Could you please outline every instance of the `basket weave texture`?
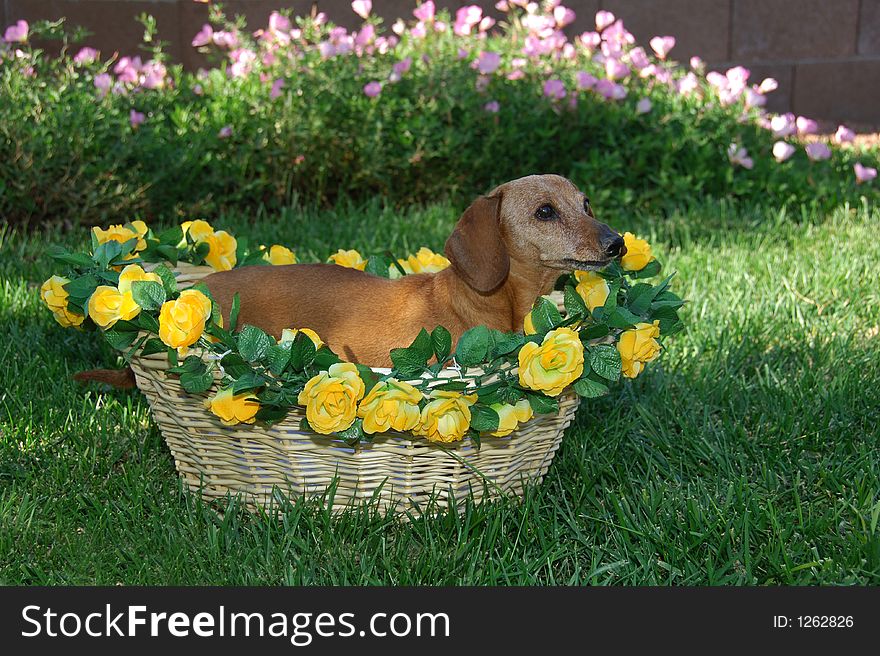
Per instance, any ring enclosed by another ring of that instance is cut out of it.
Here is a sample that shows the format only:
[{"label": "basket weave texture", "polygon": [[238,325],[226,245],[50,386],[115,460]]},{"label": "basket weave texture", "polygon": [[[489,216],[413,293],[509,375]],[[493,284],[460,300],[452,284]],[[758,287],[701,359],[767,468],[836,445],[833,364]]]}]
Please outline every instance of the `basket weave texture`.
[{"label": "basket weave texture", "polygon": [[[176,468],[188,487],[209,499],[241,494],[250,506],[268,505],[279,491],[290,497],[321,495],[333,484],[332,510],[340,510],[352,504],[375,499],[383,511],[406,512],[423,510],[430,500],[440,509],[454,503],[460,510],[469,494],[478,500],[506,495],[521,495],[526,484],[541,482],[558,448],[565,428],[572,422],[579,398],[570,391],[559,397],[558,415],[538,415],[504,438],[484,437],[479,450],[470,440],[441,445],[407,434],[388,432],[353,447],[333,437],[299,429],[305,409],[293,408],[284,420],[271,426],[249,425],[224,426],[205,406],[205,400],[217,392],[217,381],[206,394],[192,395],[185,392],[175,377],[167,375],[168,363],[164,353],[132,359],[138,387],[148,399],[152,414],[175,460]],[[179,287],[185,288],[213,271],[209,268],[180,264],[176,269]],[[470,367],[464,380],[477,378],[481,372]],[[443,376],[459,379],[459,372],[445,369]]]}]

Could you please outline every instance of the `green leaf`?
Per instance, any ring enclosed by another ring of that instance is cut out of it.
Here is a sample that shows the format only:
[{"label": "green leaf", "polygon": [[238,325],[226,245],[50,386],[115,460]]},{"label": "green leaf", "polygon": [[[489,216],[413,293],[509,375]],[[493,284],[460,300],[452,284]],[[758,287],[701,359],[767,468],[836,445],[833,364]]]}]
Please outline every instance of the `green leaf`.
[{"label": "green leaf", "polygon": [[157,318],[148,312],[139,312],[137,319],[137,323],[146,331],[151,333],[158,334],[160,326]]},{"label": "green leaf", "polygon": [[391,350],[390,355],[393,365],[400,377],[405,378],[414,378],[418,377],[423,373],[427,366],[427,359],[421,357],[409,348],[396,348]]},{"label": "green leaf", "polygon": [[615,381],[619,378],[622,365],[619,352],[614,346],[606,345],[598,345],[589,348],[589,355],[590,365],[593,371],[600,376],[608,380]]},{"label": "green leaf", "polygon": [[323,346],[315,352],[313,358],[309,364],[322,370],[325,370],[334,364],[341,362],[341,359],[326,346]]},{"label": "green leaf", "polygon": [[390,278],[389,267],[392,264],[388,257],[381,255],[372,255],[367,259],[367,263],[364,269],[365,272],[374,275],[385,278]]},{"label": "green leaf", "polygon": [[168,373],[176,374],[180,375],[186,373],[200,373],[206,371],[206,364],[197,356],[191,355],[186,357],[183,362],[168,369]]},{"label": "green leaf", "polygon": [[491,338],[490,357],[494,359],[501,356],[506,355],[520,348],[525,342],[525,336],[521,333],[516,333],[512,332],[508,333],[496,330],[491,330],[490,333]]},{"label": "green leaf", "polygon": [[94,252],[93,257],[94,261],[102,268],[108,268],[110,262],[120,255],[122,252],[122,245],[118,242],[111,240],[100,244]]},{"label": "green leaf", "polygon": [[236,328],[240,311],[240,297],[238,292],[236,292],[233,297],[229,318],[229,324],[228,329],[230,332],[234,332]]},{"label": "green leaf", "polygon": [[122,351],[133,343],[137,337],[138,333],[137,332],[129,331],[122,332],[111,329],[104,331],[105,340],[115,349]]},{"label": "green leaf", "polygon": [[90,268],[94,266],[95,262],[89,255],[82,253],[71,253],[62,247],[58,246],[50,246],[47,250],[48,255],[56,260],[75,267],[82,268]]},{"label": "green leaf", "polygon": [[538,335],[543,335],[555,328],[561,323],[562,317],[555,303],[543,296],[538,298],[531,312],[533,325]]},{"label": "green leaf", "polygon": [[584,398],[594,398],[602,396],[608,392],[608,387],[604,384],[586,377],[581,377],[573,386],[575,393]]},{"label": "green leaf", "polygon": [[349,428],[342,431],[338,431],[336,434],[337,437],[343,440],[351,446],[353,446],[360,442],[365,436],[363,429],[363,422],[361,418],[357,418]]},{"label": "green leaf", "polygon": [[159,310],[165,301],[166,297],[165,290],[162,284],[152,281],[136,281],[132,283],[132,296],[135,302],[144,310],[150,312]]},{"label": "green leaf", "polygon": [[466,366],[471,366],[479,364],[485,360],[489,346],[490,336],[489,329],[485,326],[477,326],[466,331],[459,340],[455,353],[455,358],[459,365]]},{"label": "green leaf", "polygon": [[635,272],[627,272],[633,279],[640,279],[652,277],[657,275],[660,273],[661,267],[660,262],[655,259],[647,264],[642,270]]},{"label": "green leaf", "polygon": [[303,333],[298,333],[290,347],[290,367],[295,371],[302,371],[314,361],[316,352],[314,344],[310,338]]},{"label": "green leaf", "polygon": [[268,382],[268,378],[261,374],[251,371],[246,373],[245,373],[234,381],[232,389],[234,396],[245,391],[251,390],[263,387]]},{"label": "green leaf", "polygon": [[375,385],[379,382],[380,376],[369,367],[361,364],[355,364],[356,367],[359,373],[360,378],[364,382],[365,390],[365,397],[372,390]]},{"label": "green leaf", "polygon": [[444,363],[448,358],[451,351],[452,339],[449,331],[442,326],[437,326],[431,333],[431,342],[433,351],[438,363]]},{"label": "green leaf", "polygon": [[611,312],[605,315],[604,319],[610,327],[622,329],[626,329],[631,327],[642,320],[641,318],[631,312],[626,308],[622,306],[618,306]]},{"label": "green leaf", "polygon": [[414,340],[408,348],[418,357],[421,358],[426,362],[433,356],[433,345],[431,337],[423,327]]},{"label": "green leaf", "polygon": [[69,299],[78,305],[85,307],[89,298],[94,292],[100,281],[95,275],[89,274],[72,280],[63,286],[68,293]]},{"label": "green leaf", "polygon": [[649,308],[654,297],[654,287],[646,283],[638,283],[631,288],[627,294],[628,305],[631,312],[638,315],[644,314]]},{"label": "green leaf", "polygon": [[467,389],[469,385],[467,381],[451,380],[450,381],[435,385],[430,388],[432,389],[448,391],[463,391]]},{"label": "green leaf", "polygon": [[579,318],[589,314],[588,309],[583,299],[573,286],[566,286],[564,290],[564,305],[566,309],[567,318]]},{"label": "green leaf", "polygon": [[176,248],[176,246],[183,238],[183,231],[181,226],[177,225],[161,232],[158,236],[158,241],[162,244],[173,246]]},{"label": "green leaf", "polygon": [[206,370],[198,372],[189,372],[181,374],[180,379],[180,383],[184,390],[191,394],[196,394],[205,392],[212,386],[214,379],[211,372]]},{"label": "green leaf", "polygon": [[480,404],[475,404],[470,407],[471,418],[470,427],[475,430],[481,432],[489,432],[497,430],[500,420],[498,412],[486,405]]},{"label": "green leaf", "polygon": [[252,371],[251,367],[239,354],[233,353],[228,353],[220,360],[220,364],[226,374],[233,378],[238,378],[247,373]]},{"label": "green leaf", "polygon": [[160,245],[156,247],[157,253],[174,265],[178,264],[179,252],[175,246],[167,245]]},{"label": "green leaf", "polygon": [[159,276],[161,280],[166,293],[166,298],[175,295],[179,290],[176,278],[171,270],[163,264],[161,264],[155,268],[153,272]]},{"label": "green leaf", "polygon": [[257,362],[263,358],[272,344],[272,340],[263,330],[251,325],[245,325],[237,336],[239,353],[244,359],[250,362]]},{"label": "green leaf", "polygon": [[559,407],[557,399],[550,397],[538,392],[529,392],[525,393],[531,407],[535,414],[545,414],[558,413]]},{"label": "green leaf", "polygon": [[290,349],[277,345],[273,345],[268,350],[267,355],[267,359],[270,371],[277,376],[282,373],[290,360]]},{"label": "green leaf", "polygon": [[580,330],[579,334],[582,341],[587,341],[604,337],[609,334],[610,330],[608,326],[604,324],[592,324]]},{"label": "green leaf", "polygon": [[154,337],[146,340],[141,350],[140,355],[145,356],[163,352],[167,349],[166,345],[159,339]]},{"label": "green leaf", "polygon": [[255,416],[256,420],[269,425],[282,421],[288,414],[288,408],[283,407],[262,405]]}]

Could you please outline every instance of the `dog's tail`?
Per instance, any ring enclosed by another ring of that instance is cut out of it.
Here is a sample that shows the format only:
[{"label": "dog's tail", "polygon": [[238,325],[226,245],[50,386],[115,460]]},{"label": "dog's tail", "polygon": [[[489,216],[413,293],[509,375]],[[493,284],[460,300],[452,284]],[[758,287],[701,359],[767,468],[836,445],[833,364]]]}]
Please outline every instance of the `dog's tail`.
[{"label": "dog's tail", "polygon": [[136,381],[134,373],[131,368],[127,368],[121,369],[98,369],[79,372],[73,375],[73,379],[80,382],[85,382],[94,381],[108,384],[119,389],[131,389],[136,387]]}]

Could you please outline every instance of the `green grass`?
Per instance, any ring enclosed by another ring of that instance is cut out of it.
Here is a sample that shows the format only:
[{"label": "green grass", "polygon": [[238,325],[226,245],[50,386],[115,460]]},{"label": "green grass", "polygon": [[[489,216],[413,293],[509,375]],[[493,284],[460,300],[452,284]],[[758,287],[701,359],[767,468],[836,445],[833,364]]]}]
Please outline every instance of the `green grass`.
[{"label": "green grass", "polygon": [[[678,271],[677,290],[692,301],[687,310],[688,331],[669,341],[667,354],[636,382],[619,386],[608,398],[583,403],[542,486],[531,489],[522,503],[498,502],[404,524],[362,508],[334,520],[315,503],[293,502],[271,516],[249,514],[232,502],[222,512],[180,488],[169,454],[140,395],[73,384],[72,372],[106,364],[112,354],[91,335],[59,328],[37,299],[37,286],[54,268],[43,252],[48,242],[83,239],[84,230],[69,236],[0,232],[0,581],[7,584],[619,584],[880,584],[880,319],[878,210],[840,208],[829,216],[712,205],[668,217],[605,216],[612,225],[645,233],[670,269]],[[302,259],[322,258],[339,246],[404,253],[424,244],[440,249],[456,213],[443,205],[401,213],[374,205],[330,212],[290,210],[279,215],[211,221],[261,240],[295,246]]]}]

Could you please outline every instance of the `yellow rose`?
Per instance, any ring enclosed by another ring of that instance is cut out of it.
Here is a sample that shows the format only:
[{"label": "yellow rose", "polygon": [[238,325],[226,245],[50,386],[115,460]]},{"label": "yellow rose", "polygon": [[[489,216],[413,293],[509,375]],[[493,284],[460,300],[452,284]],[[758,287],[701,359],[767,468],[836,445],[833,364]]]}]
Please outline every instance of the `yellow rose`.
[{"label": "yellow rose", "polygon": [[209,235],[204,241],[209,244],[210,249],[208,255],[204,258],[207,264],[217,271],[224,271],[231,270],[235,265],[237,261],[236,248],[237,250],[237,241],[233,236],[226,232],[221,230]]},{"label": "yellow rose", "polygon": [[316,350],[320,349],[324,344],[324,343],[315,331],[308,328],[302,328],[298,329],[294,328],[295,329],[283,329],[281,337],[280,343],[293,342],[297,334],[301,332],[310,338],[314,345]]},{"label": "yellow rose", "polygon": [[662,346],[654,339],[660,335],[659,320],[655,320],[653,324],[643,323],[637,323],[635,328],[623,332],[617,344],[617,348],[622,360],[622,374],[629,378],[635,378],[644,368],[645,364],[652,361],[658,357]]},{"label": "yellow rose", "polygon": [[364,395],[365,387],[354,364],[350,363],[335,363],[326,371],[320,373],[309,380],[298,397],[298,403],[306,407],[306,417],[312,429],[319,433],[328,434],[345,430],[351,426],[356,417],[357,403]]},{"label": "yellow rose", "polygon": [[340,249],[329,257],[329,259],[338,265],[363,271],[366,267],[367,261],[363,259],[359,252],[355,250],[346,250]]},{"label": "yellow rose", "polygon": [[134,229],[139,239],[135,249],[136,251],[140,251],[146,248],[146,244],[145,237],[148,231],[148,227],[144,221],[136,220],[130,224]]},{"label": "yellow rose", "polygon": [[525,422],[529,420],[533,417],[533,411],[530,404],[527,399],[522,399],[514,405],[498,403],[489,406],[499,414],[499,426],[497,431],[491,433],[492,436],[500,437],[504,437],[508,435],[517,428],[519,423]]},{"label": "yellow rose", "polygon": [[406,259],[399,259],[398,261],[407,274],[418,273],[432,273],[440,271],[448,267],[450,264],[449,260],[441,254],[435,253],[426,247],[422,247],[415,255],[411,255]]},{"label": "yellow rose", "polygon": [[196,243],[207,240],[208,237],[214,234],[214,231],[211,225],[207,222],[203,220],[196,220],[194,221],[188,221],[181,224],[184,235],[189,234]]},{"label": "yellow rose", "polygon": [[67,279],[54,274],[50,279],[46,280],[41,287],[40,295],[42,300],[53,313],[55,319],[62,327],[73,327],[81,325],[84,319],[83,315],[68,310],[67,300],[69,295],[64,286],[71,281]]},{"label": "yellow rose", "polygon": [[411,384],[390,378],[375,385],[359,405],[356,416],[363,418],[363,428],[365,433],[381,433],[389,430],[404,431],[412,430],[419,422],[420,416],[420,410],[418,404],[422,397],[422,393]]},{"label": "yellow rose", "polygon": [[145,272],[142,266],[135,264],[125,266],[121,272],[119,277],[118,290],[123,293],[131,293],[132,289],[132,283],[139,281],[150,281],[162,284],[162,280],[159,275],[153,272]]},{"label": "yellow rose", "polygon": [[255,420],[255,416],[260,408],[259,401],[248,392],[234,395],[232,388],[227,388],[217,392],[213,398],[206,402],[211,412],[221,419],[223,424],[229,426],[241,423],[253,424]]},{"label": "yellow rose", "polygon": [[636,237],[631,232],[625,232],[624,237],[625,244],[627,251],[621,260],[621,265],[623,269],[630,271],[640,271],[650,262],[655,259],[650,246],[647,241]]},{"label": "yellow rose", "polygon": [[206,321],[211,316],[212,306],[210,299],[198,290],[191,289],[183,291],[178,299],[164,302],[160,310],[159,321],[159,336],[162,342],[171,347],[180,349],[188,347],[196,342],[203,333]]},{"label": "yellow rose", "polygon": [[[146,224],[140,220],[130,224],[134,227],[129,228],[120,224],[112,225],[105,230],[98,227],[93,227],[92,231],[99,245],[111,241],[115,241],[120,243],[124,243],[132,239],[138,239],[137,243],[134,250],[138,251],[142,250],[146,247],[146,243],[143,237],[146,233]],[[139,232],[142,227],[144,232]]]},{"label": "yellow rose", "polygon": [[591,313],[595,308],[604,306],[610,292],[610,288],[606,280],[595,272],[579,271],[575,271],[574,274],[578,283],[576,287],[576,292],[581,296]]},{"label": "yellow rose", "polygon": [[263,259],[274,265],[284,265],[295,264],[297,260],[294,252],[283,246],[278,244],[271,246],[268,252],[263,255]]},{"label": "yellow rose", "polygon": [[430,441],[445,443],[461,440],[470,426],[471,416],[469,408],[477,399],[477,394],[465,395],[458,392],[435,390],[430,395],[431,401],[422,409],[419,423],[413,430],[413,434],[423,436]]},{"label": "yellow rose", "polygon": [[519,355],[519,380],[521,385],[532,390],[541,391],[550,396],[557,396],[570,384],[579,378],[583,372],[583,347],[576,332],[566,326],[547,332],[540,346],[533,342],[527,342],[521,349]]},{"label": "yellow rose", "polygon": [[133,300],[130,293],[124,294],[114,287],[103,285],[97,287],[89,299],[88,304],[88,314],[94,323],[103,328],[110,328],[119,320],[130,320],[137,316],[141,309]]}]

